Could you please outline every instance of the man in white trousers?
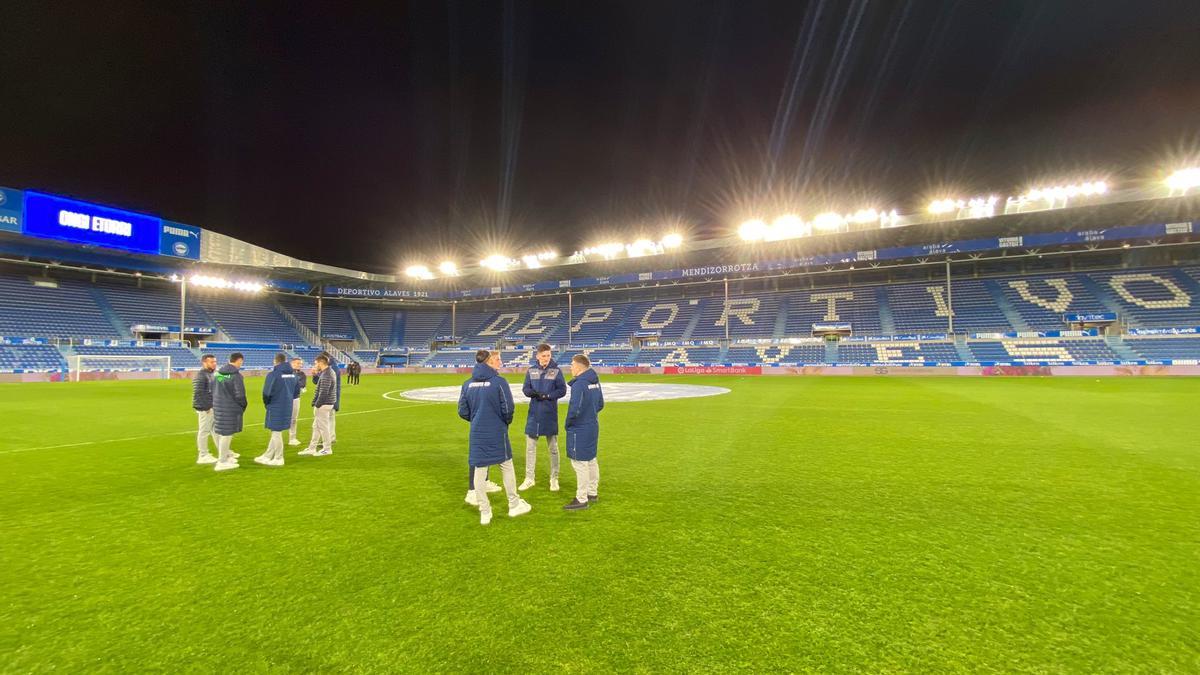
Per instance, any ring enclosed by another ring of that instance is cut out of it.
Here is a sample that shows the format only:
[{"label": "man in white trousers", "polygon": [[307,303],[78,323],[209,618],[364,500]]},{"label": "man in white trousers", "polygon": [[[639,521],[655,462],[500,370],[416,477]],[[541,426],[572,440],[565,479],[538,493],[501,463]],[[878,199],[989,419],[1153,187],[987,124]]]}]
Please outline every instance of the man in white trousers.
[{"label": "man in white trousers", "polygon": [[291,426],[291,417],[293,406],[295,387],[293,382],[296,376],[287,360],[287,355],[281,352],[274,357],[274,367],[264,380],[262,396],[266,414],[264,425],[270,433],[269,443],[265,452],[254,459],[255,462],[267,466],[278,467],[284,465],[284,452],[282,433]]},{"label": "man in white trousers", "polygon": [[479,350],[476,355],[476,363],[471,378],[464,382],[461,389],[458,410],[460,417],[470,422],[469,445],[469,462],[474,471],[473,481],[482,525],[488,525],[493,517],[486,487],[487,468],[498,464],[501,469],[504,488],[507,494],[510,518],[531,512],[532,506],[518,496],[508,431],[514,415],[514,403],[509,383],[497,372],[501,365],[500,355],[498,351]]},{"label": "man in white trousers", "polygon": [[213,433],[213,393],[214,375],[216,368],[216,357],[211,354],[204,354],[201,359],[201,367],[195,376],[193,382],[193,409],[197,412],[198,422],[198,431],[196,439],[198,454],[197,464],[215,464],[219,459],[209,451],[209,438],[213,437],[214,446],[217,441]]},{"label": "man in white trousers", "polygon": [[218,461],[214,466],[214,471],[224,471],[238,468],[238,454],[232,451],[231,446],[234,435],[242,431],[244,412],[247,406],[247,400],[242,373],[239,371],[245,359],[241,353],[232,353],[229,358],[229,362],[220,367],[216,373],[213,393],[214,431],[217,438],[219,454]]},{"label": "man in white trousers", "polygon": [[307,448],[299,452],[298,455],[319,456],[327,456],[332,454],[332,441],[330,437],[329,423],[336,399],[336,384],[328,357],[321,355],[315,358],[314,366],[316,383],[312,405],[314,414],[312,432],[312,437]]},{"label": "man in white trousers", "polygon": [[307,385],[307,374],[302,370],[303,366],[303,360],[298,357],[293,357],[290,363],[295,375],[293,382],[294,389],[293,394],[291,423],[289,429],[289,440],[288,444],[291,446],[300,446],[300,441],[298,440],[297,427],[302,395],[306,389]]}]

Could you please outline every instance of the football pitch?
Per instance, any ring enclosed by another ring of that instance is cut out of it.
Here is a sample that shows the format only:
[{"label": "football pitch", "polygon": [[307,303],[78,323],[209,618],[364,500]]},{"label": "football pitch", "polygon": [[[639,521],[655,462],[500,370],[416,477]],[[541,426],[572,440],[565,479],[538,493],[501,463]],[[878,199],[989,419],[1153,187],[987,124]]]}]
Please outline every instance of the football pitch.
[{"label": "football pitch", "polygon": [[[289,446],[282,469],[250,462],[266,445],[259,379],[250,379],[246,432],[234,439],[243,467],[223,474],[196,464],[189,380],[1,385],[0,491],[0,665],[4,671],[474,671],[478,672],[881,671],[1198,672],[1200,653],[1200,379],[804,378],[602,376],[602,382],[706,383],[731,389],[726,396],[608,404],[600,416],[600,502],[587,512],[563,512],[576,481],[565,459],[561,493],[549,493],[544,441],[530,515],[508,519],[501,495],[491,495],[496,519],[482,528],[477,510],[464,504],[467,427],[452,404],[396,400],[401,389],[459,384],[464,375],[365,376],[360,387],[345,385],[334,456],[298,458]],[[523,405],[511,430],[518,476],[523,472]],[[302,407],[301,438],[308,440],[311,411]]]}]

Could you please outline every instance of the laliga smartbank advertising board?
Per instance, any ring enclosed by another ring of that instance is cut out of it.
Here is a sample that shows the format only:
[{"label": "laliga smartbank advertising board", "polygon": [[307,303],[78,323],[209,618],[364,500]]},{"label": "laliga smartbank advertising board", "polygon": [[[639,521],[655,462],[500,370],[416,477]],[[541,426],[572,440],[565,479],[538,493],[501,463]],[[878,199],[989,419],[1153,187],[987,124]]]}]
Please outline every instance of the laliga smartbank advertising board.
[{"label": "laliga smartbank advertising board", "polygon": [[27,236],[69,242],[149,255],[160,255],[199,260],[201,229],[190,226],[165,221],[158,217],[32,191],[25,191],[23,197],[23,217],[20,231]]}]

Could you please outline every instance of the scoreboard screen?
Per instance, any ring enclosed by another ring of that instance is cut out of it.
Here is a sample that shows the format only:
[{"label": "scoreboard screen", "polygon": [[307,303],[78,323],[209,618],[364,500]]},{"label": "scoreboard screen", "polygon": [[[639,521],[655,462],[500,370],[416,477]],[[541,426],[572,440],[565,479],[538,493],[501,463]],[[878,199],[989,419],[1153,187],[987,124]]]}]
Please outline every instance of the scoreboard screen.
[{"label": "scoreboard screen", "polygon": [[162,223],[160,218],[26,190],[24,197],[24,235],[66,241],[146,254],[159,254]]}]

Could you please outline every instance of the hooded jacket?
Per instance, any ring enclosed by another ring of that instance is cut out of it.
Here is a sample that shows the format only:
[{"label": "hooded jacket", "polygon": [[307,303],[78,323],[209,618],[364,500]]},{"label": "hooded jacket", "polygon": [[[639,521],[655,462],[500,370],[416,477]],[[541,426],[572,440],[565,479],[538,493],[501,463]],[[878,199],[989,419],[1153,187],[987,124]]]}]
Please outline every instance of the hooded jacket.
[{"label": "hooded jacket", "polygon": [[499,464],[512,459],[512,450],[508,435],[508,428],[513,419],[514,403],[508,382],[493,368],[485,363],[479,363],[474,366],[471,378],[462,384],[458,409],[461,418],[470,422],[469,447],[469,464],[474,467]]},{"label": "hooded jacket", "polygon": [[296,374],[288,362],[275,365],[268,374],[264,382],[262,396],[266,412],[264,426],[270,431],[283,431],[289,429],[291,424],[292,404],[295,387]]},{"label": "hooded jacket", "polygon": [[213,407],[213,394],[214,372],[201,367],[193,379],[193,397],[192,406],[194,410],[201,411],[210,411]]},{"label": "hooded jacket", "polygon": [[[565,379],[557,362],[551,359],[545,368],[536,363],[528,369],[523,387],[523,394],[530,399],[528,418],[525,430],[526,437],[554,436],[558,434],[558,400],[566,396],[567,390]],[[538,400],[539,395],[548,395],[551,400]]]},{"label": "hooded jacket", "polygon": [[243,421],[243,414],[247,406],[247,401],[243,378],[238,368],[232,364],[226,363],[217,370],[213,391],[214,431],[217,435],[230,436],[242,431]]},{"label": "hooded jacket", "polygon": [[604,408],[603,396],[597,373],[590,368],[570,382],[570,398],[565,423],[567,442],[567,454],[570,459],[578,461],[589,461],[596,458],[597,452],[599,427],[597,414]]}]

